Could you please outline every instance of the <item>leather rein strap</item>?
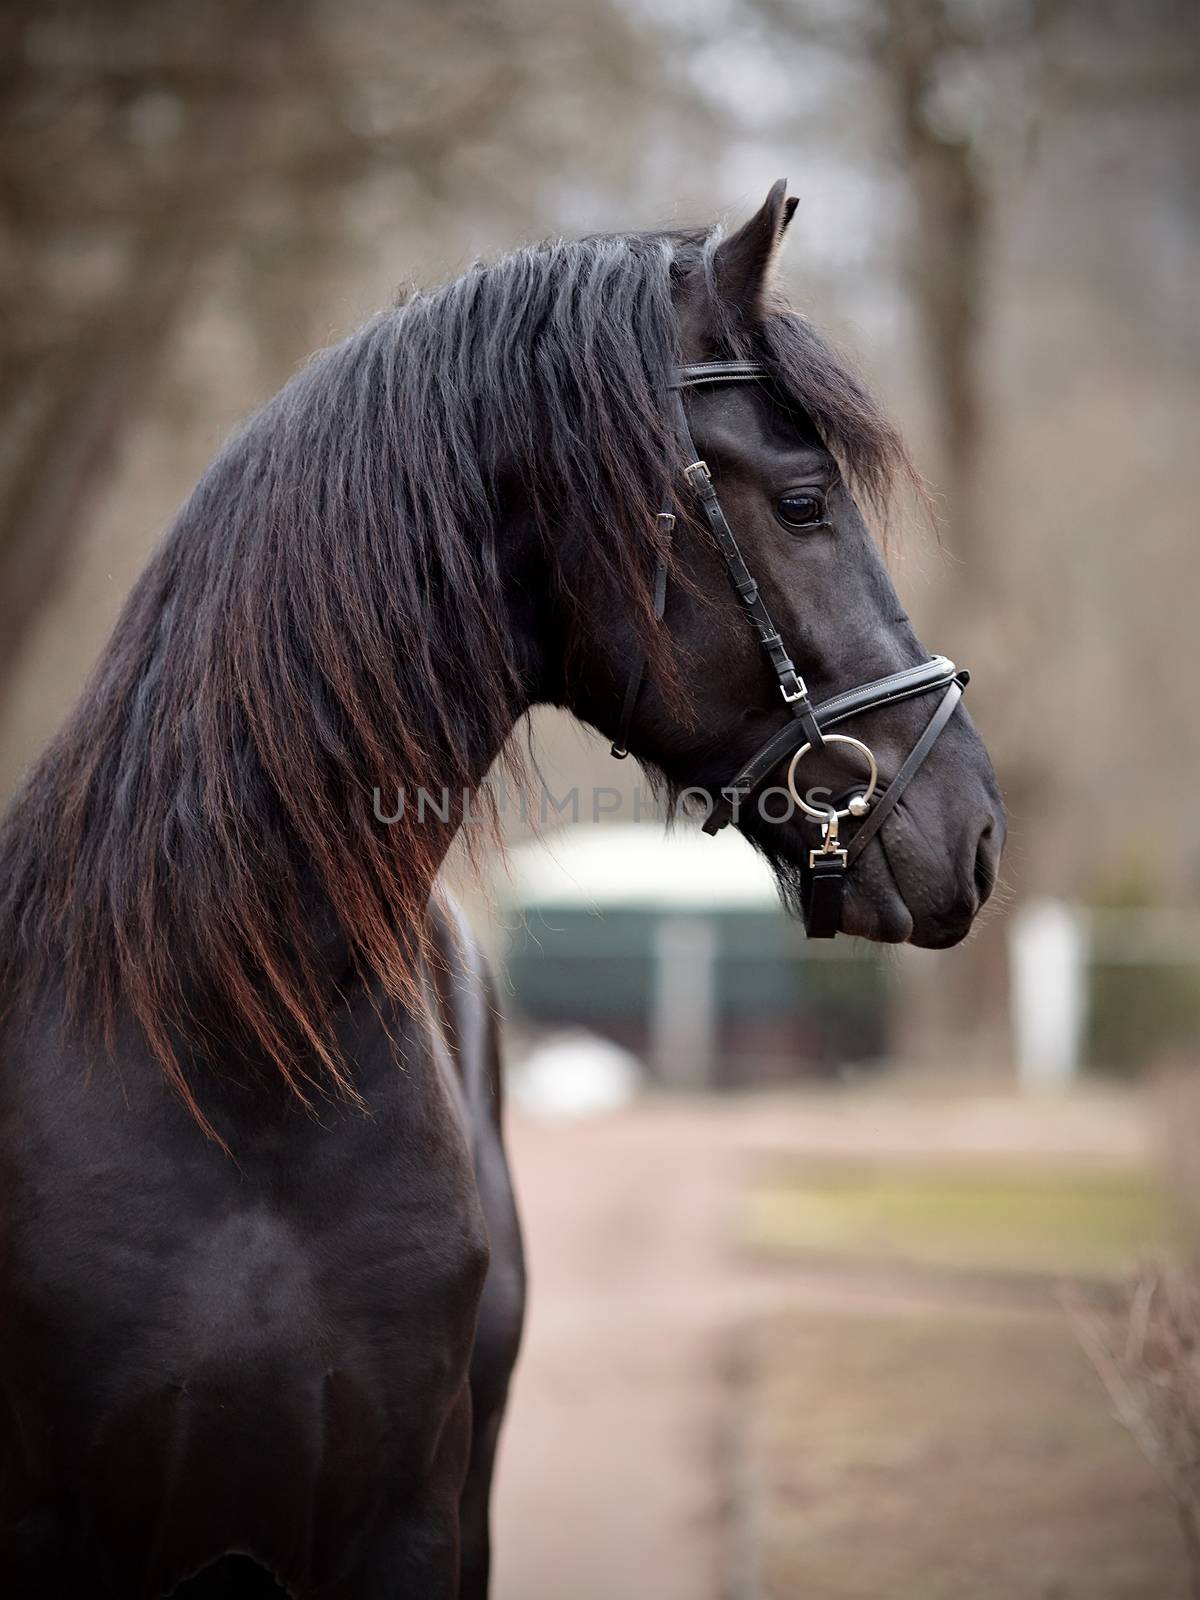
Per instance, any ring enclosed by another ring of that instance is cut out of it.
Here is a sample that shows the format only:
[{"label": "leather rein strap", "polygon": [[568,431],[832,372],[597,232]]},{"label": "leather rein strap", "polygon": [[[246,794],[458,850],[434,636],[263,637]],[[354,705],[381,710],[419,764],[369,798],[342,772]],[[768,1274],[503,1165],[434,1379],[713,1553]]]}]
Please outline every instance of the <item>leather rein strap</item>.
[{"label": "leather rein strap", "polygon": [[[822,844],[810,851],[804,905],[805,928],[811,938],[832,938],[839,930],[846,874],[882,827],[954,713],[970,676],[942,655],[813,704],[807,686],[792,661],[726,519],[707,464],[698,456],[681,394],[685,388],[762,379],[769,375],[757,362],[715,361],[681,366],[672,387],[676,426],[688,463],[683,470],[726,565],[733,586],[754,627],[793,720],[772,735],[722,789],[702,827],[711,836],[736,818],[737,811],[779,764],[791,757],[787,789],[802,811],[821,820]],[[871,764],[871,781],[842,807],[816,807],[795,788],[794,775],[799,760],[827,744],[827,730],[862,713],[936,691],[944,691],[932,718],[899,770],[873,802],[877,771],[873,755],[860,741],[833,735],[840,743],[853,745]],[[623,759],[645,671],[645,656],[640,650],[631,666],[612,755]],[[664,619],[667,583],[667,556],[675,521],[673,512],[658,513],[661,540],[655,560],[653,596],[654,619]],[[856,833],[847,847],[839,843],[839,822],[848,817],[859,819]]]}]

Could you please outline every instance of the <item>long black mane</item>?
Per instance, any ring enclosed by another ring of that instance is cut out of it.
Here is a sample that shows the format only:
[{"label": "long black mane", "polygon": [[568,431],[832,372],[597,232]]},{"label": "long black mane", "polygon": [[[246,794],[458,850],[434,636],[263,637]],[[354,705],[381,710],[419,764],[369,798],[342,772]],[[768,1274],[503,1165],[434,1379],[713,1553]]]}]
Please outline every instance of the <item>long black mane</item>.
[{"label": "long black mane", "polygon": [[[519,483],[542,538],[550,588],[570,608],[585,646],[589,595],[626,595],[654,669],[670,673],[669,651],[652,625],[648,551],[679,466],[667,391],[680,351],[674,295],[687,275],[707,292],[725,353],[766,361],[782,396],[811,419],[852,478],[878,498],[905,455],[890,424],[807,322],[780,308],[752,329],[728,323],[711,273],[716,231],[560,240],[513,253],[379,316],[343,343],[320,354],[229,442],[205,474],[136,586],[77,708],[24,783],[0,831],[0,990],[11,1013],[44,984],[60,982],[75,1021],[109,1040],[126,1007],[197,1116],[183,1061],[203,1054],[208,1029],[236,1023],[301,1096],[322,1083],[352,1087],[330,1043],[331,990],[314,931],[314,895],[348,940],[355,977],[416,1004],[427,900],[442,846],[410,819],[388,829],[370,826],[370,794],[379,783],[457,792],[476,786],[530,694],[507,623],[502,584],[507,484]],[[587,529],[568,570],[557,557],[563,528]]]}]

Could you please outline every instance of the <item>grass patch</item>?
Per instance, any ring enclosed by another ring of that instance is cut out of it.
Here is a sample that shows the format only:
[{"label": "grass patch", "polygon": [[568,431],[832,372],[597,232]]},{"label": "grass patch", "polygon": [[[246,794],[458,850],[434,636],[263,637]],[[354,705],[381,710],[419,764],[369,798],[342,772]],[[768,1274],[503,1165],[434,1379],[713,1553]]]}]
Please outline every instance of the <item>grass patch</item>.
[{"label": "grass patch", "polygon": [[1128,1269],[1144,1252],[1161,1244],[1168,1230],[1166,1204],[1150,1178],[1134,1171],[918,1169],[907,1165],[838,1165],[829,1169],[771,1170],[753,1179],[743,1199],[737,1230],[740,1244],[771,1255],[831,1254],[951,1268],[1058,1275],[1108,1276]]},{"label": "grass patch", "polygon": [[868,1315],[805,1311],[771,1317],[752,1331],[745,1388],[744,1481],[763,1600],[882,1600],[1183,1600],[1188,1592],[1182,1541],[1166,1496],[1129,1435],[1116,1423],[1065,1318],[959,1310],[921,1315],[883,1311]]}]

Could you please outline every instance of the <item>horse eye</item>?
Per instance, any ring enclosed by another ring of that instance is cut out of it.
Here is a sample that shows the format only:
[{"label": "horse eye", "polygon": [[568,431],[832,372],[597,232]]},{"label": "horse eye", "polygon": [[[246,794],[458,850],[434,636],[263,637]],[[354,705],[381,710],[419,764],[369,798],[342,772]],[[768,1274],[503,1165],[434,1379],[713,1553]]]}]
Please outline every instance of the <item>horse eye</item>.
[{"label": "horse eye", "polygon": [[822,496],[814,493],[801,493],[797,492],[784,495],[777,501],[777,512],[781,520],[788,526],[794,528],[806,528],[818,525],[825,521],[825,504]]}]

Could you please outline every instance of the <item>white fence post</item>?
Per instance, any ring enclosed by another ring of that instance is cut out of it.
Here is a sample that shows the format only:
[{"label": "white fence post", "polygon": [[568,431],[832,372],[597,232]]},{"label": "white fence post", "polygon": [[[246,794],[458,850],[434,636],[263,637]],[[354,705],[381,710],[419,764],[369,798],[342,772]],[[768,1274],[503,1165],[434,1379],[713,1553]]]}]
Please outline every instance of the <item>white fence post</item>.
[{"label": "white fence post", "polygon": [[1013,1023],[1019,1085],[1027,1091],[1055,1090],[1069,1085],[1079,1069],[1084,1021],[1086,938],[1082,919],[1071,907],[1053,899],[1031,900],[1010,922],[1010,957]]},{"label": "white fence post", "polygon": [[655,927],[655,984],[651,1025],[651,1051],[661,1083],[672,1088],[703,1089],[712,1088],[715,1056],[716,1008],[715,981],[716,931],[712,920],[704,917],[666,916]]}]

